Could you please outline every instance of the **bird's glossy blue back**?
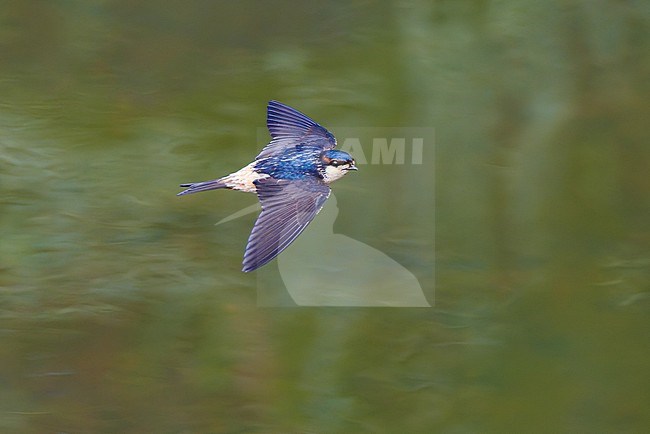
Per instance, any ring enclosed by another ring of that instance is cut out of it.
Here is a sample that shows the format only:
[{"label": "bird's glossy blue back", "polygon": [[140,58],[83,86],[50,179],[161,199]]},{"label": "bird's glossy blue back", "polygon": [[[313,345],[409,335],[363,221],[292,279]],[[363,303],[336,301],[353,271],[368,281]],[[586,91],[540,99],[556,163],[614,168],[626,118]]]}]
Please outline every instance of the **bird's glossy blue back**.
[{"label": "bird's glossy blue back", "polygon": [[321,148],[312,146],[299,145],[284,150],[283,152],[264,159],[258,160],[256,166],[256,170],[269,175],[274,178],[279,179],[295,180],[313,177],[320,177],[318,170],[318,165]]}]

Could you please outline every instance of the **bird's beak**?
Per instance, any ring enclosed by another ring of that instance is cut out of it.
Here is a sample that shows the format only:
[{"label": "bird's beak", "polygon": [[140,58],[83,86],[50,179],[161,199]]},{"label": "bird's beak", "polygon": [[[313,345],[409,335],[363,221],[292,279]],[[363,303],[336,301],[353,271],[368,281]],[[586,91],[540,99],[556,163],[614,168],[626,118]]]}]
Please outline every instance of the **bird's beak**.
[{"label": "bird's beak", "polygon": [[351,170],[357,171],[359,169],[355,166],[357,165],[352,164],[354,165],[349,166],[346,170],[350,171]]}]

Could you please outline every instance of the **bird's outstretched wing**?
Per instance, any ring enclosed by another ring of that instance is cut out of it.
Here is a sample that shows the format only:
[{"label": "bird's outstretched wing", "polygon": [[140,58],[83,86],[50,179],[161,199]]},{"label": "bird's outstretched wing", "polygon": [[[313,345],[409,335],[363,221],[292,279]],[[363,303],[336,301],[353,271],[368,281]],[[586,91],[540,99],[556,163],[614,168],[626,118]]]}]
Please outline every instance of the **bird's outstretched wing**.
[{"label": "bird's outstretched wing", "polygon": [[257,220],[248,241],[244,257],[243,266],[243,272],[252,271],[264,265],[273,259],[292,243],[321,210],[331,191],[329,187],[323,183],[315,180],[293,181],[268,178],[256,181],[257,193],[261,203],[262,211]]},{"label": "bird's outstretched wing", "polygon": [[323,150],[332,149],[336,146],[336,140],[332,134],[326,129],[302,113],[292,108],[277,101],[269,101],[267,109],[267,126],[272,138],[271,142],[264,148],[256,158],[258,159],[272,156],[289,148],[301,144],[316,147]]}]

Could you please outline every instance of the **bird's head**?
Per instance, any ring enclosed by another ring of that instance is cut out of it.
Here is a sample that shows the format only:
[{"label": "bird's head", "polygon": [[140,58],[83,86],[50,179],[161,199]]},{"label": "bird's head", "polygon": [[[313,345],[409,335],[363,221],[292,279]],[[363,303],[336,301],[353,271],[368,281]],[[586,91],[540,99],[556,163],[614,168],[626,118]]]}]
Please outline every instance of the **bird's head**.
[{"label": "bird's head", "polygon": [[320,153],[321,169],[321,173],[325,182],[329,183],[341,178],[347,173],[352,170],[358,170],[355,164],[354,158],[346,152],[338,150],[327,150]]}]

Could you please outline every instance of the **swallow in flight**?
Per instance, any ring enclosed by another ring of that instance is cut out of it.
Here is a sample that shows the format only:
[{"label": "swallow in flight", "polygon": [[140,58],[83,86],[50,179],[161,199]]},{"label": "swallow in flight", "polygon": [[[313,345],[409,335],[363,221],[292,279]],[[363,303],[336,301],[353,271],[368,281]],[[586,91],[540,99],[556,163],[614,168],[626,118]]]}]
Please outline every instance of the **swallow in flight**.
[{"label": "swallow in flight", "polygon": [[261,204],[262,210],[255,223],[246,246],[243,263],[243,272],[250,272],[266,264],[277,256],[293,242],[321,210],[331,191],[329,184],[353,170],[357,170],[353,157],[346,152],[336,149],[336,139],[329,131],[302,113],[277,101],[269,101],[267,109],[267,126],[272,139],[256,157],[254,161],[232,174],[210,181],[182,184],[186,189],[177,194],[182,195],[223,188],[256,193]]}]

